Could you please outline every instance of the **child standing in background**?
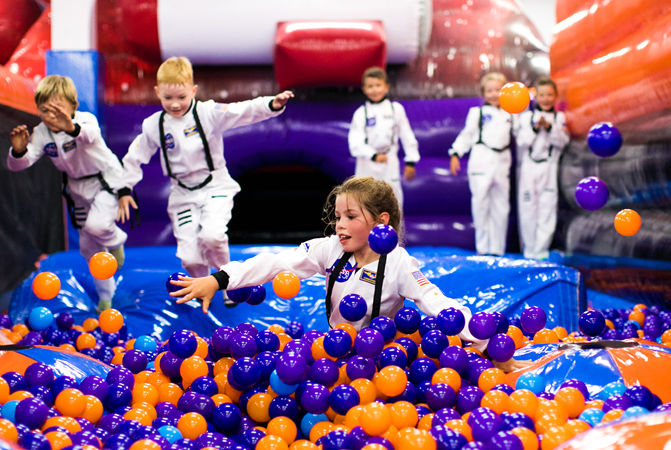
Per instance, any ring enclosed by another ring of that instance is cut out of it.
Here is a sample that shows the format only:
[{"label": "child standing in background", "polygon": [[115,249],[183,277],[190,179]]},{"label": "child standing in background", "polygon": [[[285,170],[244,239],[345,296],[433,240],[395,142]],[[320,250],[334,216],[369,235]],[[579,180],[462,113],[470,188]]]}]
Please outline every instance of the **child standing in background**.
[{"label": "child standing in background", "polygon": [[564,113],[556,111],[554,106],[558,94],[555,82],[546,76],[536,81],[536,109],[523,112],[519,118],[519,130],[517,134],[517,142],[521,161],[519,181],[519,208],[520,230],[524,256],[533,259],[547,259],[556,225],[557,212],[558,184],[557,180],[559,159],[562,151],[568,144],[570,138]]},{"label": "child standing in background", "polygon": [[419,160],[418,143],[410,126],[404,108],[400,103],[391,101],[386,97],[390,88],[386,72],[381,67],[371,67],[364,72],[362,79],[362,89],[368,100],[354,114],[349,131],[348,142],[351,155],[356,158],[355,176],[369,176],[391,183],[401,208],[403,210],[403,194],[400,177],[400,165],[398,154],[400,137],[405,152],[403,178],[409,181],[415,178],[415,165]]},{"label": "child standing in background", "polygon": [[260,97],[252,100],[229,104],[218,104],[213,101],[199,102],[194,99],[198,86],[194,85],[192,64],[184,57],[173,57],[165,61],[158,69],[156,93],[164,109],[143,121],[142,132],[132,143],[124,159],[123,177],[119,194],[118,219],[124,222],[130,215],[129,205],[137,209],[130,190],[142,179],[141,164],[146,164],[157,151],[161,151],[161,161],[164,174],[171,178],[171,183],[168,210],[177,244],[177,257],[181,259],[183,268],[193,277],[209,276],[211,267],[220,267],[230,261],[227,232],[233,206],[233,198],[240,190],[238,183],[230,177],[225,163],[222,134],[226,130],[262,121],[280,114],[293,93],[286,91],[274,97]]},{"label": "child standing in background", "polygon": [[[124,262],[124,244],[128,236],[115,223],[118,207],[115,191],[120,185],[123,170],[120,161],[110,150],[103,139],[96,117],[92,113],[76,111],[78,106],[76,87],[69,77],[51,75],[42,79],[36,88],[35,99],[41,123],[34,129],[31,137],[25,125],[20,125],[13,129],[10,135],[12,146],[7,159],[8,168],[14,172],[28,168],[46,154],[55,166],[64,173],[64,191],[73,227],[78,230],[80,253],[88,262],[97,252],[108,251],[114,255],[119,270]],[[111,307],[116,286],[113,278],[102,280],[93,278],[99,298],[98,312]]]},{"label": "child standing in background", "polygon": [[509,200],[511,155],[510,149],[513,127],[513,116],[499,107],[499,93],[502,87],[508,81],[502,73],[489,73],[482,78],[480,82],[485,104],[481,107],[474,107],[469,110],[464,128],[457,137],[449,151],[451,175],[456,176],[461,169],[460,158],[470,151],[467,172],[470,191],[472,196],[471,203],[473,220],[476,236],[476,249],[478,254],[487,255],[502,256],[505,251],[510,204]]}]

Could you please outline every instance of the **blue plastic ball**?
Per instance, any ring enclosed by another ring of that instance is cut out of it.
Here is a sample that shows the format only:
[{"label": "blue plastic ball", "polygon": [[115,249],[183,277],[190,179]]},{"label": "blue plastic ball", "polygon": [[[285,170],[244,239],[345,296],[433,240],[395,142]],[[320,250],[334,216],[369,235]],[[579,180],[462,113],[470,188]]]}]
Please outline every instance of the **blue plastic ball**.
[{"label": "blue plastic ball", "polygon": [[0,410],[2,417],[8,420],[13,423],[16,423],[15,412],[17,408],[19,401],[15,400],[7,402],[3,404]]},{"label": "blue plastic ball", "polygon": [[278,336],[273,332],[268,330],[264,330],[257,334],[254,338],[256,342],[256,351],[260,353],[264,352],[269,351],[273,352],[279,350],[280,342]]},{"label": "blue plastic ball", "polygon": [[388,347],[381,352],[378,360],[380,368],[382,368],[393,365],[393,366],[397,366],[405,369],[408,363],[408,358],[405,352],[400,349],[396,347]]},{"label": "blue plastic ball", "polygon": [[145,352],[156,352],[158,347],[156,340],[151,336],[146,335],[136,338],[133,348]]},{"label": "blue plastic ball", "polygon": [[618,129],[610,122],[602,122],[596,124],[590,128],[587,137],[587,144],[591,151],[596,155],[602,157],[610,157],[617,153],[621,147],[622,143],[622,136]]},{"label": "blue plastic ball", "polygon": [[304,334],[304,327],[300,322],[296,321],[290,321],[285,328],[285,332],[293,339],[297,339],[301,338]]},{"label": "blue plastic ball", "polygon": [[589,310],[582,313],[579,320],[579,328],[581,332],[588,336],[592,337],[597,336],[602,333],[603,329],[606,327],[605,320],[602,314],[595,310]]},{"label": "blue plastic ball", "polygon": [[169,441],[171,444],[183,438],[182,433],[176,427],[172,426],[163,426],[158,429],[158,433]]},{"label": "blue plastic ball", "polygon": [[433,358],[438,358],[442,352],[449,344],[448,338],[439,330],[432,330],[424,335],[421,340],[421,347],[424,352],[428,357]]},{"label": "blue plastic ball", "polygon": [[601,410],[597,408],[589,408],[584,410],[579,416],[578,419],[583,421],[591,425],[592,427],[600,423],[605,413]]},{"label": "blue plastic ball", "polygon": [[61,312],[56,318],[56,323],[59,329],[64,331],[69,330],[73,326],[74,322],[74,318],[70,313],[66,312]]},{"label": "blue plastic ball", "polygon": [[46,329],[50,327],[53,322],[54,318],[52,312],[48,308],[44,307],[36,307],[31,310],[29,314],[28,321],[30,325],[34,330],[41,331]]},{"label": "blue plastic ball", "polygon": [[229,379],[233,381],[238,385],[243,387],[244,390],[252,387],[259,381],[261,374],[261,369],[258,362],[252,358],[244,357],[235,361],[229,370]]},{"label": "blue plastic ball", "polygon": [[280,380],[278,375],[276,371],[273,371],[269,378],[270,385],[274,392],[279,395],[289,395],[296,391],[298,384],[290,385],[285,383]]},{"label": "blue plastic ball", "polygon": [[343,297],[338,306],[340,313],[344,319],[350,322],[357,322],[365,317],[368,307],[368,306],[364,298],[358,294],[352,293]]},{"label": "blue plastic ball", "polygon": [[389,254],[398,245],[398,236],[394,228],[389,225],[381,224],[372,228],[369,234],[368,241],[370,248],[376,253],[383,255]]},{"label": "blue plastic ball", "polygon": [[521,375],[520,376],[517,381],[515,387],[517,390],[522,389],[526,389],[532,392],[537,395],[544,391],[546,383],[542,376],[531,372],[528,372]]},{"label": "blue plastic ball", "polygon": [[233,432],[237,428],[240,423],[242,416],[240,409],[234,403],[222,403],[216,407],[212,415],[212,421],[218,430],[224,433],[229,434]]},{"label": "blue plastic ball", "polygon": [[169,293],[175,292],[180,290],[184,288],[183,287],[172,284],[171,281],[180,281],[178,277],[189,277],[189,275],[185,273],[181,272],[176,272],[172,274],[171,274],[166,281],[166,288]]},{"label": "blue plastic ball", "polygon": [[300,425],[300,429],[304,436],[309,436],[312,428],[316,423],[329,420],[325,414],[313,414],[307,413],[302,419]]}]

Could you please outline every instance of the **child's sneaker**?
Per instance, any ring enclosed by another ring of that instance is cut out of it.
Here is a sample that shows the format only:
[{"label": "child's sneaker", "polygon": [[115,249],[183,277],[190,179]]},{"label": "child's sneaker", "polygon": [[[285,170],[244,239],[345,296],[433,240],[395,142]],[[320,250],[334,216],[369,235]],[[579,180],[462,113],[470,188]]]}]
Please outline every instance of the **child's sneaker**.
[{"label": "child's sneaker", "polygon": [[96,309],[97,313],[102,313],[104,310],[109,309],[112,307],[112,300],[100,300]]},{"label": "child's sneaker", "polygon": [[117,270],[120,270],[124,264],[125,260],[125,256],[124,245],[122,245],[118,247],[113,249],[109,249],[109,253],[110,253],[116,258],[117,264]]}]

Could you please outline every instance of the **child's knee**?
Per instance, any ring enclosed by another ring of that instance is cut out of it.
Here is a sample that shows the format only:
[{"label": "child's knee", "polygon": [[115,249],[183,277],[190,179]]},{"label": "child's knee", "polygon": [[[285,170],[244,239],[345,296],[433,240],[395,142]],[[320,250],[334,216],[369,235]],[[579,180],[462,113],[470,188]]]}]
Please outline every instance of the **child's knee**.
[{"label": "child's knee", "polygon": [[228,237],[225,231],[221,229],[211,228],[203,228],[198,235],[199,245],[206,248],[215,248],[224,245],[228,243]]}]

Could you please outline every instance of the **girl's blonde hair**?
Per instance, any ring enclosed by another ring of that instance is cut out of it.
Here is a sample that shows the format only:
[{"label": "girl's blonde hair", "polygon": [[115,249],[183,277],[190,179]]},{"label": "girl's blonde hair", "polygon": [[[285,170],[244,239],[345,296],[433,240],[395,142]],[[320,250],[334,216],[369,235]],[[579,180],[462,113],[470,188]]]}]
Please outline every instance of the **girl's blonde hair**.
[{"label": "girl's blonde hair", "polygon": [[61,97],[71,104],[75,109],[78,107],[77,94],[76,88],[72,79],[66,76],[50,75],[43,78],[37,85],[34,97],[35,102],[38,107],[47,102],[53,97]]},{"label": "girl's blonde hair", "polygon": [[157,84],[176,85],[184,85],[188,83],[193,83],[193,70],[190,61],[184,57],[171,57],[161,64],[157,72]]},{"label": "girl's blonde hair", "polygon": [[335,216],[335,202],[337,197],[341,195],[346,195],[357,203],[363,210],[365,209],[372,217],[374,221],[379,222],[380,215],[385,212],[389,214],[389,225],[395,229],[398,235],[399,240],[399,244],[403,244],[404,232],[404,228],[402,219],[402,215],[397,198],[391,185],[387,182],[369,177],[352,176],[340,185],[335,187],[330,193],[323,208],[323,220],[327,225],[335,228],[336,221]]},{"label": "girl's blonde hair", "polygon": [[503,84],[507,84],[507,80],[506,76],[501,73],[495,72],[485,74],[480,81],[481,92],[483,95],[486,83],[490,81],[499,81]]}]

